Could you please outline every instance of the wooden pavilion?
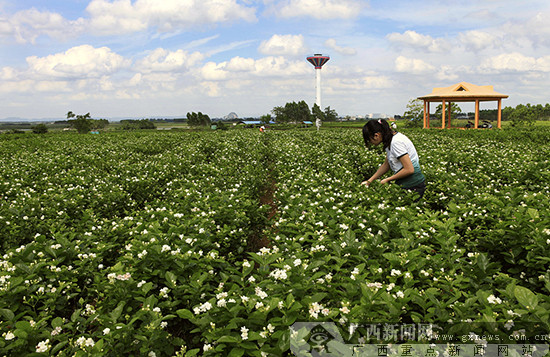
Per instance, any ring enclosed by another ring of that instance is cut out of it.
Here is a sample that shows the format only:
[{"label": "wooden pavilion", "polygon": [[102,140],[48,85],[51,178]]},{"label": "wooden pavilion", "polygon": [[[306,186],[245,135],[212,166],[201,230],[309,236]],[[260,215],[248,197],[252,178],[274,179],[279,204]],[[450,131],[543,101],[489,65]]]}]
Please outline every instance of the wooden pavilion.
[{"label": "wooden pavilion", "polygon": [[447,127],[451,128],[451,104],[454,102],[475,102],[475,117],[474,128],[478,128],[479,122],[479,103],[482,101],[498,101],[498,106],[497,127],[501,129],[501,115],[502,109],[501,100],[509,96],[494,91],[492,85],[479,86],[464,82],[447,87],[434,88],[431,94],[417,98],[424,101],[424,121],[423,128],[430,128],[430,122],[429,118],[430,108],[430,102],[442,102],[442,124],[441,128],[444,129],[446,121],[446,111],[448,116]]}]

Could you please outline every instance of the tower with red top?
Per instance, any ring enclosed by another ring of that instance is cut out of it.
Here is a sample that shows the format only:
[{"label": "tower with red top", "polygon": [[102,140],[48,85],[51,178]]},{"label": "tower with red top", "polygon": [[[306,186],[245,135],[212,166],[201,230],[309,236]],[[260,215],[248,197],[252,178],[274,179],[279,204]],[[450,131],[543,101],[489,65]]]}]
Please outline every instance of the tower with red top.
[{"label": "tower with red top", "polygon": [[321,54],[314,54],[313,56],[307,57],[308,62],[309,62],[315,67],[316,75],[316,103],[321,109],[321,71],[322,67],[325,63],[329,61],[330,57],[328,56],[324,56]]}]

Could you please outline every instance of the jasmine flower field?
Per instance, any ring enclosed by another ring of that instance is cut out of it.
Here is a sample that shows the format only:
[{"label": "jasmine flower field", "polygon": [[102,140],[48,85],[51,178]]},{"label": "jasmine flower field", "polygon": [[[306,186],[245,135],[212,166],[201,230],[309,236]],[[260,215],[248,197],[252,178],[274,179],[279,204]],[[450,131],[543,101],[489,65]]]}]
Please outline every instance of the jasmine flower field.
[{"label": "jasmine flower field", "polygon": [[331,321],[348,330],[350,323],[436,323],[443,329],[439,333],[490,335],[504,338],[550,332],[550,216],[549,129],[524,130],[453,131],[404,129],[415,144],[429,185],[424,200],[414,204],[415,197],[394,185],[360,186],[384,160],[383,152],[364,148],[360,130],[292,131],[159,132],[107,133],[97,134],[0,135],[0,334],[0,355],[117,356],[278,356],[290,354],[290,327],[296,322]]}]

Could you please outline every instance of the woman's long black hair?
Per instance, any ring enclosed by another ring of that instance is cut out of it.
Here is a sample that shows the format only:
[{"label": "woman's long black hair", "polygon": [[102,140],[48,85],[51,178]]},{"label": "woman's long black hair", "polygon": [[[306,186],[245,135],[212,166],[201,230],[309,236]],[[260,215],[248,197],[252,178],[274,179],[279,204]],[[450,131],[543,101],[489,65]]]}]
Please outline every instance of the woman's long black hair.
[{"label": "woman's long black hair", "polygon": [[373,120],[368,121],[363,127],[362,131],[365,144],[368,147],[370,144],[370,139],[372,139],[376,133],[381,133],[384,150],[390,146],[393,136],[392,130],[386,120],[382,119]]}]

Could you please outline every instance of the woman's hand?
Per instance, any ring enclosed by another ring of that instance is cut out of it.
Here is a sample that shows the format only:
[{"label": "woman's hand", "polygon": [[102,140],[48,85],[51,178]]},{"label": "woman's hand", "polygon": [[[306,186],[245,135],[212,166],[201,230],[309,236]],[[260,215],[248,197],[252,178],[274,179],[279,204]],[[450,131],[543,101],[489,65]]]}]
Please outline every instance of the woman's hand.
[{"label": "woman's hand", "polygon": [[382,180],[379,182],[383,185],[388,183],[389,182],[390,182],[389,178],[387,178]]},{"label": "woman's hand", "polygon": [[369,187],[372,182],[368,180],[367,181],[363,181],[361,184],[361,185],[365,185],[365,186]]}]

